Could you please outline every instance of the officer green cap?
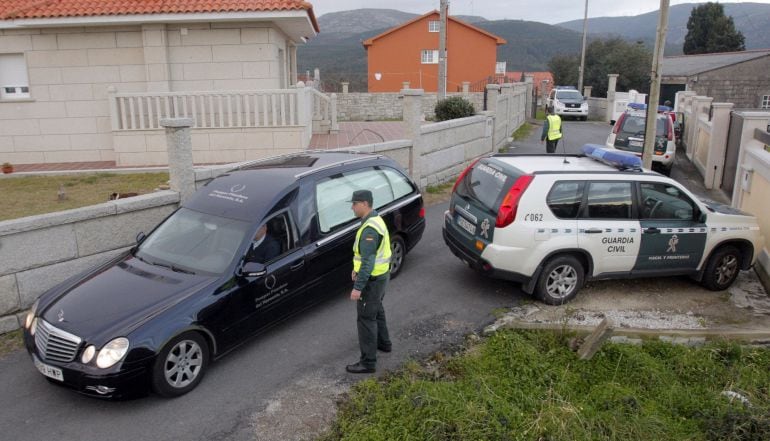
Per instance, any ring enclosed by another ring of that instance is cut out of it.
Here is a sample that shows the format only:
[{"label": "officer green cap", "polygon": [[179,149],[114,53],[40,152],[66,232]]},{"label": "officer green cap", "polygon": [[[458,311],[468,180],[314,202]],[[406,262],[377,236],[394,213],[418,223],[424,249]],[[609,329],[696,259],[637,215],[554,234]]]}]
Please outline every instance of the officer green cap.
[{"label": "officer green cap", "polygon": [[372,192],[368,190],[354,190],[351,200],[348,202],[367,202],[371,207],[373,204],[373,199]]}]

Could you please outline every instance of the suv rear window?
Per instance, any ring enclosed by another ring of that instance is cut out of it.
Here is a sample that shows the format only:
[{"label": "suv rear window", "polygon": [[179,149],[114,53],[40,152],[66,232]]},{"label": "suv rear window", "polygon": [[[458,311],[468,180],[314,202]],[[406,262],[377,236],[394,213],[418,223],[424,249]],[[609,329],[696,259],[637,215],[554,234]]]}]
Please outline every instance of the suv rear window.
[{"label": "suv rear window", "polygon": [[[632,115],[628,114],[623,120],[620,131],[631,136],[644,136],[646,128],[645,126],[646,120],[646,116]],[[667,136],[667,130],[666,125],[668,117],[666,116],[658,116],[657,121],[656,136]]]},{"label": "suv rear window", "polygon": [[488,160],[482,160],[477,163],[465,176],[456,189],[456,193],[460,196],[466,199],[472,199],[481,203],[484,207],[493,212],[496,211],[502,192],[507,191],[510,185],[506,186],[509,179],[517,179],[521,174],[509,169],[505,169],[498,163],[492,162]]},{"label": "suv rear window", "polygon": [[547,204],[556,217],[563,219],[573,219],[577,218],[583,197],[584,182],[567,182],[556,182],[547,196]]}]

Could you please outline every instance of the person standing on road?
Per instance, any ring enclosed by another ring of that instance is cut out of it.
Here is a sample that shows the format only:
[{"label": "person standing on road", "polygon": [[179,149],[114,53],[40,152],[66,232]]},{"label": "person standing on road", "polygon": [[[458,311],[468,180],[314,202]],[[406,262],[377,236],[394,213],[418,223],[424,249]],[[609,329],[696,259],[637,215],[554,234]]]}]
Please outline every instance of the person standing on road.
[{"label": "person standing on road", "polygon": [[546,142],[546,150],[549,154],[555,152],[559,139],[561,139],[563,135],[561,118],[556,114],[553,106],[548,109],[548,114],[546,118],[541,136],[541,142]]},{"label": "person standing on road", "polygon": [[352,208],[356,216],[362,220],[362,224],[358,230],[353,248],[354,256],[352,278],[354,285],[349,298],[357,303],[357,329],[361,355],[357,363],[345,366],[347,371],[353,373],[372,373],[376,371],[377,350],[390,353],[392,346],[387,327],[385,313],[382,302],[390,274],[391,245],[388,230],[384,221],[373,208],[373,196],[370,190],[356,190],[351,198]]}]

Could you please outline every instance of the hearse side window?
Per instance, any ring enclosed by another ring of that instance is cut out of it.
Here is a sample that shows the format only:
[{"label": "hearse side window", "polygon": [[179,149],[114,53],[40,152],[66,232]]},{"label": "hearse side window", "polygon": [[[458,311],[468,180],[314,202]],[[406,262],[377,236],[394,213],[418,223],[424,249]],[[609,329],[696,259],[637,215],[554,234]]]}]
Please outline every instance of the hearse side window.
[{"label": "hearse side window", "polygon": [[279,243],[280,247],[278,254],[265,256],[264,253],[258,253],[259,259],[252,252],[252,248],[254,244],[254,240],[252,237],[252,244],[247,251],[247,257],[252,261],[256,261],[260,263],[268,263],[287,253],[289,251],[294,248],[294,241],[292,235],[292,230],[289,218],[287,213],[281,213],[267,220],[263,225],[267,226],[266,234]]},{"label": "hearse side window", "polygon": [[693,219],[695,207],[694,202],[685,194],[681,190],[674,186],[662,183],[640,183],[640,190],[642,203],[640,213],[641,219],[658,219],[689,220]]},{"label": "hearse side window", "polygon": [[320,228],[322,233],[332,232],[335,228],[346,224],[355,219],[349,200],[354,190],[367,189],[372,191],[374,200],[374,209],[380,208],[394,200],[394,193],[384,171],[371,169],[342,173],[319,181],[316,186],[316,198]]},{"label": "hearse side window", "polygon": [[408,178],[396,170],[388,168],[382,168],[382,171],[385,175],[390,183],[393,194],[393,200],[399,199],[414,192],[414,189]]},{"label": "hearse side window", "polygon": [[584,182],[557,182],[550,191],[547,198],[547,204],[556,217],[563,219],[573,219],[577,218],[583,196]]},{"label": "hearse side window", "polygon": [[632,201],[631,182],[591,182],[588,187],[587,205],[586,212],[583,217],[593,219],[631,219],[631,213]]}]

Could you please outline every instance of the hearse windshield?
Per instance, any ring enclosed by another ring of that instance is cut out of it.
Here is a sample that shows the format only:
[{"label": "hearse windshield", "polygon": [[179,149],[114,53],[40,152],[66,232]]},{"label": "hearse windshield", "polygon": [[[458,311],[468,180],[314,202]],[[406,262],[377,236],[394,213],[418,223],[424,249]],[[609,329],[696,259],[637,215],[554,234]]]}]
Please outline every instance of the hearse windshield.
[{"label": "hearse windshield", "polygon": [[166,267],[178,272],[193,273],[221,274],[234,259],[239,248],[252,226],[250,223],[198,212],[182,207],[170,217],[145,240],[136,251],[135,256],[149,264]]}]

